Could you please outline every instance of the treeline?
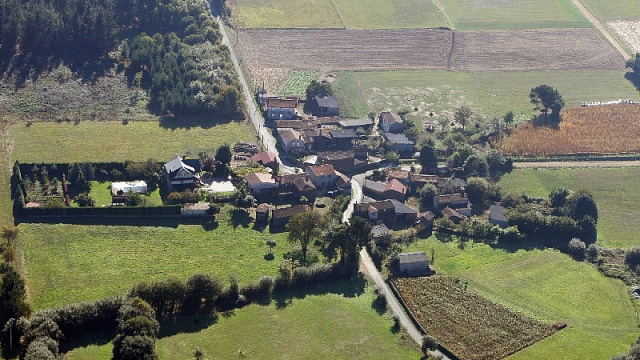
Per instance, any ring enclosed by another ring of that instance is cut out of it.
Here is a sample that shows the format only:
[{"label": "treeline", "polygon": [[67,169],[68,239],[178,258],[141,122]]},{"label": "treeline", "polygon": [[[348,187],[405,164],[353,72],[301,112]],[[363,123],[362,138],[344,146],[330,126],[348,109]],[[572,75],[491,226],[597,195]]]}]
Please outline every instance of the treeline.
[{"label": "treeline", "polygon": [[[104,60],[120,62],[120,70],[125,70],[131,86],[140,87],[148,91],[151,97],[150,110],[159,114],[198,115],[215,113],[229,117],[241,112],[243,104],[238,81],[226,47],[220,44],[221,35],[211,14],[209,3],[205,0],[172,0],[164,2],[157,0],[62,0],[57,1],[35,0],[0,0],[0,51],[4,56],[23,55],[22,61],[55,65],[59,63],[70,65],[72,69],[87,68],[99,64]],[[117,60],[108,54],[119,49]]]},{"label": "treeline", "polygon": [[[156,317],[165,318],[177,315],[229,310],[242,307],[251,303],[269,303],[273,291],[312,285],[328,281],[350,278],[357,274],[357,265],[324,264],[311,267],[281,267],[280,276],[274,277],[266,276],[256,282],[241,286],[233,276],[228,287],[224,287],[220,280],[207,274],[196,274],[183,281],[175,278],[144,283],[133,286],[125,297],[112,297],[91,302],[83,302],[37,312],[29,317],[30,312],[13,312],[8,316],[18,318],[15,323],[7,323],[8,317],[3,318],[3,328],[0,340],[4,358],[19,356],[25,359],[34,359],[56,358],[61,354],[71,350],[77,339],[97,331],[110,332],[115,334],[112,359],[157,359],[154,342],[160,328]],[[13,352],[9,348],[10,327],[14,346]]]}]

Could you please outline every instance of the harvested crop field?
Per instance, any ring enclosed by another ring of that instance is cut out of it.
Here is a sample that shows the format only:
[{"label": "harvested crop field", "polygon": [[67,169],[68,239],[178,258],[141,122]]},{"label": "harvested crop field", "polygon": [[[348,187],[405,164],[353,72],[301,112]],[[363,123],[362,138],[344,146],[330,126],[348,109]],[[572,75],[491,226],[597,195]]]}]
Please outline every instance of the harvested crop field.
[{"label": "harvested crop field", "polygon": [[399,292],[414,316],[430,335],[434,336],[443,346],[461,359],[501,359],[543,339],[555,332],[552,325],[541,322],[488,300],[454,282],[451,278],[442,276],[416,278],[402,278],[394,281]]},{"label": "harvested crop field", "polygon": [[546,70],[609,69],[624,69],[624,60],[596,31],[588,29],[491,31],[453,32],[449,30],[417,29],[390,30],[242,30],[238,31],[239,40],[238,49],[249,68],[286,68],[302,70],[349,70],[444,69],[468,71],[523,71]]},{"label": "harvested crop field", "polygon": [[495,144],[497,148],[508,154],[527,156],[556,155],[583,153],[611,154],[618,153],[631,153],[640,152],[640,105],[625,104],[574,108],[562,112],[562,120],[557,129],[544,126],[536,126],[530,122],[513,130],[510,136],[504,138]]},{"label": "harvested crop field", "polygon": [[623,21],[617,20],[606,23],[607,25],[632,53],[640,52],[640,21]]}]

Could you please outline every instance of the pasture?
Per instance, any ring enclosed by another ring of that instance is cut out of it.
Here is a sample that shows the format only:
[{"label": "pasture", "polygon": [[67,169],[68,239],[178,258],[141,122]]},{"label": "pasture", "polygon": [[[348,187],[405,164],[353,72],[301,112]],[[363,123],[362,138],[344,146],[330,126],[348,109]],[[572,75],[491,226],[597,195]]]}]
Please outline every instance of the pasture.
[{"label": "pasture", "polygon": [[549,324],[557,322],[567,322],[567,328],[513,355],[512,359],[536,359],[547,358],[580,359],[591,358],[604,359],[627,351],[637,335],[637,325],[634,315],[636,308],[629,298],[626,287],[621,281],[605,277],[589,264],[575,261],[568,256],[553,250],[542,250],[536,244],[526,243],[521,245],[521,249],[510,247],[506,248],[467,241],[460,245],[461,239],[454,236],[437,234],[429,238],[417,241],[408,247],[407,251],[435,251],[435,260],[433,264],[438,273],[459,278],[462,283],[467,283],[470,290],[477,292],[490,300]]},{"label": "pasture", "polygon": [[640,105],[619,105],[595,106],[569,109],[562,112],[562,120],[557,128],[536,125],[529,123],[514,129],[509,136],[505,136],[495,144],[497,148],[508,154],[524,156],[541,156],[586,153],[607,154],[640,152]]},{"label": "pasture", "polygon": [[208,128],[197,126],[188,128],[182,127],[174,128],[161,126],[158,122],[148,121],[123,123],[114,121],[95,122],[91,121],[82,121],[76,124],[64,122],[35,122],[28,126],[23,123],[10,125],[8,134],[13,145],[12,161],[40,163],[55,162],[67,163],[76,162],[122,161],[127,160],[142,161],[151,157],[160,161],[169,160],[177,155],[186,154],[196,158],[201,150],[211,155],[223,143],[233,144],[239,141],[252,141],[252,136],[246,123],[238,121],[215,125]]},{"label": "pasture", "polygon": [[594,196],[599,211],[598,232],[598,244],[609,247],[628,248],[632,246],[640,246],[640,230],[637,225],[636,219],[640,216],[640,197],[637,180],[640,175],[640,168],[630,167],[628,168],[606,168],[537,170],[531,169],[518,169],[508,174],[504,175],[499,183],[505,193],[524,193],[534,196],[546,198],[553,189],[565,187],[575,190],[584,188],[590,190]]},{"label": "pasture", "polygon": [[394,281],[399,293],[418,321],[428,333],[436,338],[442,345],[461,359],[500,359],[512,354],[550,335],[555,331],[551,325],[529,317],[486,299],[448,277],[437,275],[432,277],[400,278]]},{"label": "pasture", "polygon": [[[307,1],[295,0],[291,1],[277,0],[260,1],[252,0],[235,0],[230,4],[233,24],[241,28],[330,28],[367,29],[426,28],[446,27],[461,30],[517,29],[564,28],[590,28],[591,24],[569,0],[545,0],[525,1],[516,3],[505,1],[439,0],[376,0],[372,1],[356,0],[319,0]],[[309,6],[302,6],[303,2]]]},{"label": "pasture", "polygon": [[[162,323],[156,346],[160,359],[188,359],[193,357],[193,348],[199,347],[207,359],[233,359],[238,358],[281,359],[285,358],[298,359],[324,358],[329,359],[421,359],[413,343],[402,334],[392,331],[392,322],[388,315],[381,316],[372,305],[375,298],[371,286],[359,279],[354,281],[325,284],[300,291],[275,295],[275,301],[268,305],[251,305],[227,314],[221,314],[214,317],[181,317],[174,323]],[[108,358],[112,347],[110,344],[75,349],[69,356],[69,360]]]},{"label": "pasture", "polygon": [[[247,218],[228,208],[219,215],[216,222],[210,221],[195,225],[178,224],[174,219],[156,220],[147,224],[137,219],[128,222],[130,226],[114,225],[20,224],[19,250],[24,256],[24,268],[29,295],[35,309],[42,309],[80,301],[89,301],[108,296],[125,294],[131,286],[139,282],[176,277],[183,279],[197,272],[211,273],[226,283],[231,275],[236,275],[241,283],[254,282],[264,275],[276,275],[284,254],[292,250],[286,240],[286,233],[262,233],[252,229],[251,224]],[[275,260],[266,260],[269,249],[265,242],[269,238],[276,240],[277,245],[274,249]]]},{"label": "pasture", "polygon": [[460,32],[445,30],[414,29],[370,30],[275,30],[239,30],[237,50],[249,68],[285,68],[297,70],[357,70],[364,71],[387,70],[430,69],[470,71],[513,71],[603,69],[624,69],[624,60],[594,29],[558,29]]},{"label": "pasture", "polygon": [[640,2],[633,0],[581,0],[584,6],[596,17],[602,22],[604,23],[610,20],[636,20],[640,18]]},{"label": "pasture", "polygon": [[[456,108],[464,104],[471,106],[477,116],[484,117],[502,116],[507,112],[524,113],[527,120],[531,117],[533,107],[528,100],[531,88],[543,84],[548,84],[558,89],[566,103],[567,107],[579,106],[582,101],[625,99],[640,100],[640,95],[632,83],[625,79],[621,71],[594,70],[596,71],[559,71],[476,73],[436,71],[399,71],[338,73],[336,92],[338,99],[347,99],[351,102],[364,102],[371,111],[386,109],[397,111],[405,109],[410,111],[407,116],[419,123],[428,119],[431,111],[437,116],[443,114],[451,117]],[[365,117],[368,111],[355,107],[347,107],[348,115],[354,117]],[[352,85],[342,83],[354,82]]]}]

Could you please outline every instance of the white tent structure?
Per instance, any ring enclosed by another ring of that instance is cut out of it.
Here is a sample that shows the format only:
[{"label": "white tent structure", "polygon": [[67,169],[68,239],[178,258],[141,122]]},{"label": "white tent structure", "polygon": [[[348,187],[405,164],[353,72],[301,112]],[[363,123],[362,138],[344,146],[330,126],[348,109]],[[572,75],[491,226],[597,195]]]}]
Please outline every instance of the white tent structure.
[{"label": "white tent structure", "polygon": [[112,182],[111,187],[111,191],[113,195],[118,195],[122,190],[122,194],[126,194],[130,191],[143,194],[147,193],[147,184],[145,181],[137,180],[138,181],[124,182]]}]

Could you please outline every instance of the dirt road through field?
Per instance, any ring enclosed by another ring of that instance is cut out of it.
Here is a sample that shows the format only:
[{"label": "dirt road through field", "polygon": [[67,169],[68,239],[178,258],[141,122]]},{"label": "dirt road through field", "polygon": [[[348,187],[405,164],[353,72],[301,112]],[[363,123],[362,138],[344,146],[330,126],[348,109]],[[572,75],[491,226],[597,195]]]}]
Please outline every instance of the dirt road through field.
[{"label": "dirt road through field", "polygon": [[593,14],[584,6],[580,0],[572,0],[572,1],[589,21],[598,29],[601,33],[612,45],[623,57],[626,60],[630,59],[631,55],[627,53],[613,37]]},{"label": "dirt road through field", "polygon": [[592,168],[599,167],[597,168],[618,167],[640,167],[640,161],[573,161],[567,162],[557,161],[555,162],[514,162],[513,167],[516,168],[526,168],[530,169],[543,168]]}]

